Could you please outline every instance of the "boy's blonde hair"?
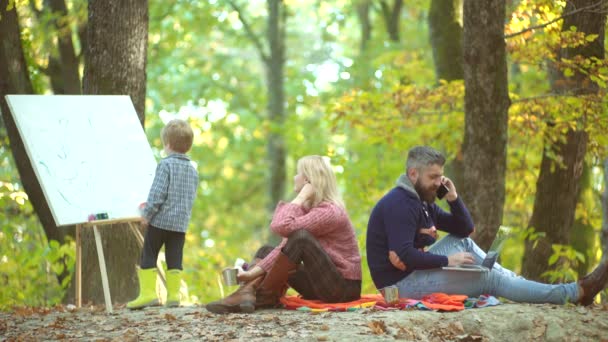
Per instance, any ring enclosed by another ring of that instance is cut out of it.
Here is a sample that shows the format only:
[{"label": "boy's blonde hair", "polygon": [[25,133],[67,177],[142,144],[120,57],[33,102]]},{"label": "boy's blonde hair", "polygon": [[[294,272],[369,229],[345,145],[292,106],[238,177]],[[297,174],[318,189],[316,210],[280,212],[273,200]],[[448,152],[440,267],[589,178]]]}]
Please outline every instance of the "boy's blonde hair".
[{"label": "boy's blonde hair", "polygon": [[173,151],[180,153],[185,153],[189,151],[192,145],[193,141],[193,132],[190,126],[186,121],[178,119],[173,119],[166,124],[161,131],[161,139],[164,145],[168,144]]},{"label": "boy's blonde hair", "polygon": [[302,157],[297,164],[297,171],[306,177],[315,190],[315,194],[311,204],[313,208],[323,201],[331,202],[344,208],[344,204],[338,191],[336,178],[334,173],[328,162],[325,161],[322,156],[314,155]]}]

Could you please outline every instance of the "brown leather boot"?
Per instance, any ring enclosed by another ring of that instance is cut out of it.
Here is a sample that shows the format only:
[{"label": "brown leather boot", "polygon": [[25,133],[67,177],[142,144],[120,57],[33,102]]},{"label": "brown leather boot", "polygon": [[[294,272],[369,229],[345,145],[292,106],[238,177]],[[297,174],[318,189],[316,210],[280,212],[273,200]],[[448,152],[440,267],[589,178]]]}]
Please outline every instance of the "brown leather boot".
[{"label": "brown leather boot", "polygon": [[218,314],[233,313],[237,313],[241,312],[246,313],[250,313],[255,310],[256,296],[256,290],[263,278],[263,275],[243,285],[236,291],[227,297],[223,299],[206,304],[206,309],[210,312]]},{"label": "brown leather boot", "polygon": [[593,304],[593,300],[596,295],[605,288],[608,282],[608,260],[606,260],[594,269],[595,270],[578,281],[579,286],[583,289],[583,296],[580,297],[578,303],[585,306]]},{"label": "brown leather boot", "polygon": [[284,253],[280,252],[277,257],[272,267],[265,277],[261,284],[256,291],[256,295],[255,308],[276,307],[279,303],[280,298],[286,293],[288,286],[287,281],[290,274],[296,270],[297,265],[290,261],[288,257]]}]

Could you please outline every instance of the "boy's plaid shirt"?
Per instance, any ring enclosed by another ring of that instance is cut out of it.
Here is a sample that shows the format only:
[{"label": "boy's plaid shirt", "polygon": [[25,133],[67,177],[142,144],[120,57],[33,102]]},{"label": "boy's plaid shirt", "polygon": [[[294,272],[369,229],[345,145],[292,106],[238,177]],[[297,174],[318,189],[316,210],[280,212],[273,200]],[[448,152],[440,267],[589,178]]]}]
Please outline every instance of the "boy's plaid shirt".
[{"label": "boy's plaid shirt", "polygon": [[184,154],[175,153],[168,156],[159,162],[143,214],[148,221],[150,225],[162,229],[179,232],[186,232],[191,215],[194,200],[199,183],[198,174],[188,157]]}]

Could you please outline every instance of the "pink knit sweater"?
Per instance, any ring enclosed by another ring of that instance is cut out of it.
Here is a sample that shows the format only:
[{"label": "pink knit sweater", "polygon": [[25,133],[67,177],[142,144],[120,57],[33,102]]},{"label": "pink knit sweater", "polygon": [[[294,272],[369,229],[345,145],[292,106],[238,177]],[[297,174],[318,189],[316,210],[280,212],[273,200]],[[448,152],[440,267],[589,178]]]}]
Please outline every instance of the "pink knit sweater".
[{"label": "pink knit sweater", "polygon": [[317,207],[307,210],[302,206],[292,203],[280,202],[275,210],[270,229],[275,233],[283,237],[281,244],[274,249],[271,253],[257,265],[268,272],[272,266],[278,254],[286,243],[289,234],[300,229],[304,229],[314,236],[334,263],[336,267],[345,279],[362,280],[361,265],[361,259],[355,234],[352,224],[344,208],[330,202],[322,202]]}]

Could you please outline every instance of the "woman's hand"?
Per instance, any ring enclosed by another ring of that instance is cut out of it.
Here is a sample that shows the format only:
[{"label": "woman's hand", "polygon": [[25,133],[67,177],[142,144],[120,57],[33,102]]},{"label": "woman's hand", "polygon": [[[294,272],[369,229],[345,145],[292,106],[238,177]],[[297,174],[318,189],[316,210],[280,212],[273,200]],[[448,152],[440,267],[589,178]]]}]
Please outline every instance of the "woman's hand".
[{"label": "woman's hand", "polygon": [[258,266],[254,266],[254,267],[247,271],[242,271],[244,270],[239,269],[238,273],[237,278],[239,282],[247,283],[259,277],[259,276],[264,274],[265,272],[262,268]]},{"label": "woman's hand", "polygon": [[314,197],[316,192],[314,188],[311,183],[306,183],[302,188],[296,197],[291,203],[297,204],[299,205],[310,206],[310,203]]},{"label": "woman's hand", "polygon": [[393,266],[402,271],[404,271],[408,268],[406,266],[401,260],[395,252],[391,250],[390,252],[389,250],[389,260]]}]

